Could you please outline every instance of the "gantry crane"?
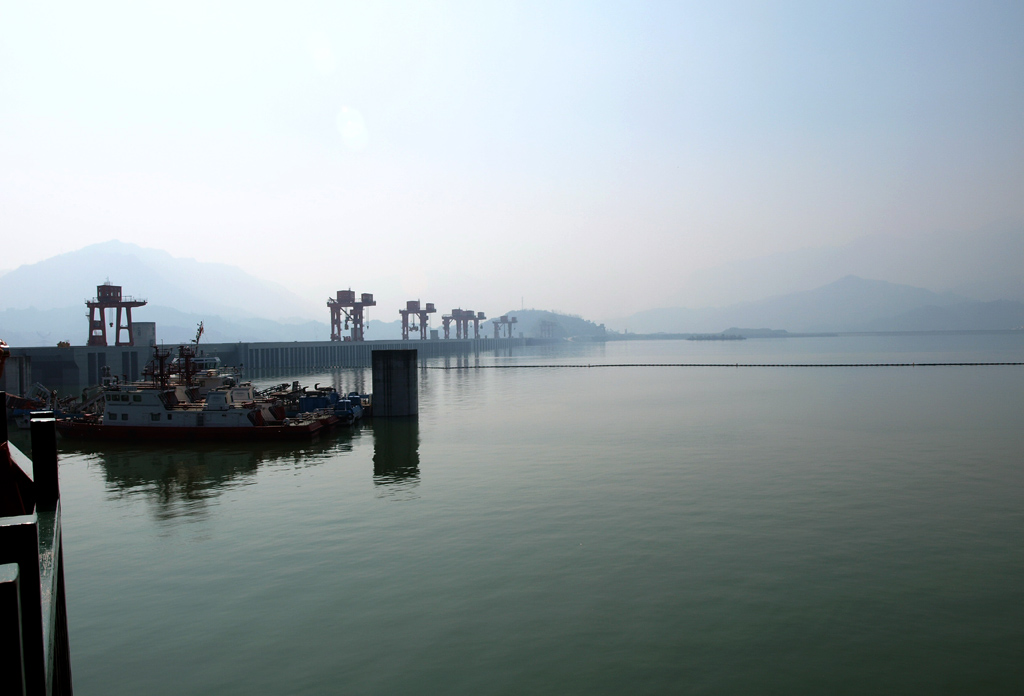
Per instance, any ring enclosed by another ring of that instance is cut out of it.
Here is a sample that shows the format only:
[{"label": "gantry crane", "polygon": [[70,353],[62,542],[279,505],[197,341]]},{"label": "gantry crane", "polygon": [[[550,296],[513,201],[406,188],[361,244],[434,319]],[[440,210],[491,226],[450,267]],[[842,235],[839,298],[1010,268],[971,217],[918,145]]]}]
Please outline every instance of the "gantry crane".
[{"label": "gantry crane", "polygon": [[513,316],[503,315],[498,319],[492,320],[494,327],[494,337],[496,340],[501,337],[501,334],[504,333],[506,338],[512,338],[512,328],[513,324],[517,323],[517,317]]},{"label": "gantry crane", "polygon": [[[350,289],[337,291],[337,298],[328,298],[327,303],[331,313],[331,341],[364,341],[364,308],[376,305],[372,294],[362,293],[358,302],[355,293]],[[351,323],[351,335],[343,337],[342,332],[342,315],[344,315],[344,330],[348,330]]]},{"label": "gantry crane", "polygon": [[[102,285],[97,286],[97,294],[95,298],[85,301],[89,311],[89,327],[88,346],[107,346],[107,327],[106,310],[111,309],[116,309],[116,321],[115,346],[134,346],[131,311],[133,307],[140,307],[147,304],[146,300],[134,298],[130,296],[122,296],[122,288],[111,284],[109,280]],[[122,325],[122,311],[126,312],[126,323]],[[127,331],[127,340],[122,341],[122,331]],[[115,327],[112,321],[109,326]]]},{"label": "gantry crane", "polygon": [[[427,340],[427,333],[429,317],[428,315],[436,312],[434,303],[426,303],[425,307],[421,308],[419,300],[415,301],[407,301],[407,307],[403,310],[399,310],[402,320],[402,340],[409,340],[409,335],[410,329],[415,330],[419,330],[421,340]],[[410,325],[409,320],[410,314],[418,317],[419,325]]]},{"label": "gantry crane", "polygon": [[469,338],[469,323],[472,322],[474,326],[474,338],[479,339],[479,328],[480,322],[486,319],[485,312],[474,312],[473,310],[453,309],[451,313],[442,317],[445,340],[450,338],[450,325],[453,321],[456,326],[456,338],[460,339]]}]

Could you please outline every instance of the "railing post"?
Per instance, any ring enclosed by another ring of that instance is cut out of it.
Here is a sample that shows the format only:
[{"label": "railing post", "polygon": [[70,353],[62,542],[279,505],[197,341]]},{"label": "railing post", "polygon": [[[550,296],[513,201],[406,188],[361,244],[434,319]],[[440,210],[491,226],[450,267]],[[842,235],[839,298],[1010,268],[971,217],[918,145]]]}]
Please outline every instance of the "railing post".
[{"label": "railing post", "polygon": [[39,542],[37,516],[29,515],[0,518],[0,565],[5,566],[12,564],[18,566],[18,587],[21,627],[20,631],[21,661],[24,676],[22,680],[26,694],[46,694],[46,668],[43,653],[43,638],[41,584],[39,568]]},{"label": "railing post", "polygon": [[19,565],[15,563],[0,564],[0,691],[5,694],[25,696],[24,652],[22,638],[22,621]]},{"label": "railing post", "polygon": [[[7,441],[6,394],[0,391],[0,457],[0,482],[3,504],[0,510],[0,694],[61,696],[72,693],[64,581],[55,421],[51,412],[33,412],[31,422],[32,462]],[[51,560],[41,564],[43,557]],[[26,474],[30,467],[32,478]]]},{"label": "railing post", "polygon": [[31,434],[33,469],[36,492],[37,509],[47,511],[55,510],[60,497],[59,488],[55,420],[50,412],[33,412],[31,422]]},{"label": "railing post", "polygon": [[0,392],[0,399],[3,403],[0,406],[0,416],[4,416],[0,421],[0,442],[7,442],[7,392]]},{"label": "railing post", "polygon": [[7,395],[5,391],[0,391],[0,401],[2,404],[0,415],[3,418],[0,418],[0,443],[7,442],[8,438],[7,404]]}]

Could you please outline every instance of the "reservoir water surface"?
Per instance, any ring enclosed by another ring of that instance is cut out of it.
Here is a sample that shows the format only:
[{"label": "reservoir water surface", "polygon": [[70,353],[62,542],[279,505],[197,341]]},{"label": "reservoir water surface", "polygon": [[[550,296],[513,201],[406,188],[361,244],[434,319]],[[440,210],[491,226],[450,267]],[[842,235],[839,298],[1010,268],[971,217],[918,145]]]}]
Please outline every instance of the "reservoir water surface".
[{"label": "reservoir water surface", "polygon": [[[420,372],[420,416],[414,421],[376,421],[301,445],[60,445],[69,628],[77,694],[565,694],[1024,693],[1024,366],[779,368],[659,367],[658,363],[1024,362],[1024,332],[1012,334],[765,339],[730,342],[632,342],[546,346],[428,361]],[[369,369],[262,377],[263,384],[297,379],[351,389],[369,385]]]}]

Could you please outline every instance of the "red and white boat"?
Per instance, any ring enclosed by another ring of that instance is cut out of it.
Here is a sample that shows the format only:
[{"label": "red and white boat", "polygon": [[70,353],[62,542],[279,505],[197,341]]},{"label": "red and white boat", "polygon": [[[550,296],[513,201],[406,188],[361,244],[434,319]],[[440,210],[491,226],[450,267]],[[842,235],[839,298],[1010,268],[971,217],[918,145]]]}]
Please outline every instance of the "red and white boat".
[{"label": "red and white boat", "polygon": [[245,438],[276,439],[308,437],[333,424],[338,419],[330,414],[304,414],[286,419],[283,406],[277,403],[256,400],[251,383],[217,388],[208,392],[204,398],[194,400],[189,388],[178,386],[164,390],[128,385],[105,391],[105,412],[78,419],[59,419],[55,425],[62,437],[98,439],[176,439],[221,440]]},{"label": "red and white boat", "polygon": [[63,437],[94,439],[175,439],[206,440],[307,438],[340,422],[336,416],[327,412],[306,413],[287,418],[281,400],[260,398],[250,382],[238,383],[234,372],[223,373],[213,369],[198,369],[194,346],[181,346],[177,360],[169,363],[170,352],[156,348],[154,360],[146,369],[149,381],[125,384],[109,379],[104,387],[104,410],[80,419],[57,419],[56,428]]}]

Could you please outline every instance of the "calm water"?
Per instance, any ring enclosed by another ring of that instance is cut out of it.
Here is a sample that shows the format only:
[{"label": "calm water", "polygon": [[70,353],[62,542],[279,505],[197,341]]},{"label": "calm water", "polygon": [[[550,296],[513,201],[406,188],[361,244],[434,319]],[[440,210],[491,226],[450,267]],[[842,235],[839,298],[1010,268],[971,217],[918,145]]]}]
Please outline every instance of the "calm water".
[{"label": "calm water", "polygon": [[[565,694],[1024,693],[1024,367],[888,368],[548,368],[421,370],[418,422],[378,422],[300,446],[76,447],[64,442],[61,466],[70,629],[76,694]],[[657,342],[539,348],[449,361],[449,365],[729,362],[1023,361],[1024,335],[753,340],[731,343]],[[293,376],[349,388],[368,378],[368,370]]]}]

